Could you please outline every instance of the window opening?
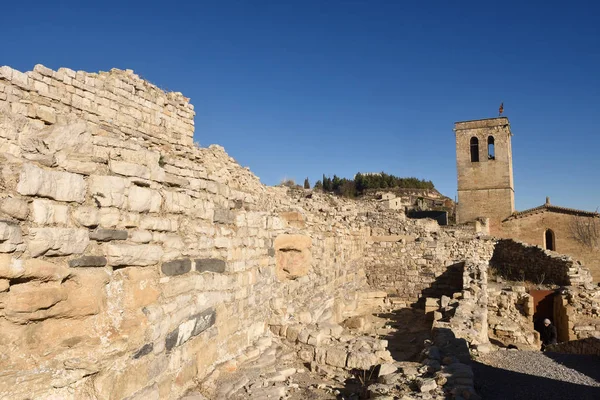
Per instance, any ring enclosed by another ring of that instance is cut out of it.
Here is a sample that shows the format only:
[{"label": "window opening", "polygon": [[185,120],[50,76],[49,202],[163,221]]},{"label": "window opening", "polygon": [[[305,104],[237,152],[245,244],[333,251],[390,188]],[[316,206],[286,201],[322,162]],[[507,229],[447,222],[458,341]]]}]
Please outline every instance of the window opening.
[{"label": "window opening", "polygon": [[555,240],[555,236],[554,232],[550,229],[545,230],[545,248],[548,250],[556,251]]},{"label": "window opening", "polygon": [[489,136],[488,139],[488,159],[491,160],[495,160],[495,145],[494,138],[493,136]]},{"label": "window opening", "polygon": [[470,141],[470,148],[471,162],[479,162],[479,153],[478,142],[478,138],[474,137],[472,137]]}]

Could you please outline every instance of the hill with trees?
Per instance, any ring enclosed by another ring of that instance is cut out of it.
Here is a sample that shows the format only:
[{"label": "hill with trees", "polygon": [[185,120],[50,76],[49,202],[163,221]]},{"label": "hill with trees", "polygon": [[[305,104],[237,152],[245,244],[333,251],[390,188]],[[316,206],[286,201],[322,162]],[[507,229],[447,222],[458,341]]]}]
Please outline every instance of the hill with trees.
[{"label": "hill with trees", "polygon": [[333,178],[323,175],[323,179],[316,182],[313,189],[336,194],[340,196],[352,198],[363,195],[368,189],[404,188],[425,189],[435,189],[434,184],[430,181],[423,180],[413,177],[403,178],[382,172],[375,174],[363,174],[359,172],[355,175],[354,179],[341,178],[336,175]]}]

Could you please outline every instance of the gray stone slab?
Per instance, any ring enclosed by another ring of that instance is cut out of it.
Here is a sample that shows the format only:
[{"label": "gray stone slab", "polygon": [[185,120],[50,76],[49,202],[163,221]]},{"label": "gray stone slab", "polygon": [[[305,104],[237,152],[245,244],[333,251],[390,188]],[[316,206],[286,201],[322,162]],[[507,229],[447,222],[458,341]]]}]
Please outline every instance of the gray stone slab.
[{"label": "gray stone slab", "polygon": [[69,261],[69,267],[103,267],[107,265],[107,261],[106,257],[100,256],[85,256],[75,259]]},{"label": "gray stone slab", "polygon": [[170,261],[162,264],[161,269],[162,273],[168,276],[175,276],[185,274],[191,270],[191,259],[179,259],[177,260]]},{"label": "gray stone slab", "polygon": [[221,273],[225,272],[226,268],[226,263],[224,260],[209,258],[207,259],[195,259],[195,265],[196,271],[201,272],[210,272]]},{"label": "gray stone slab", "polygon": [[122,240],[126,240],[128,237],[128,230],[101,229],[97,229],[92,231],[89,236],[91,240],[100,241],[107,242],[105,241]]}]

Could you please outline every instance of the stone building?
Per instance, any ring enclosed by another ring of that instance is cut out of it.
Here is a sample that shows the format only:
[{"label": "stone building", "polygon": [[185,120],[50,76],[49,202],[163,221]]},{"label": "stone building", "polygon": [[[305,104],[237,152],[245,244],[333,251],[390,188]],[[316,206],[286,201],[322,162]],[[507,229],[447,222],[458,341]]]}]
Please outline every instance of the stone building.
[{"label": "stone building", "polygon": [[488,218],[489,232],[494,236],[514,239],[540,246],[545,249],[571,255],[584,263],[591,270],[595,281],[600,280],[600,251],[597,234],[600,229],[600,213],[553,206],[548,197],[542,206],[518,212],[515,210],[511,139],[512,135],[508,118],[500,117],[471,121],[456,122],[455,127],[458,188],[457,223],[466,223]]}]

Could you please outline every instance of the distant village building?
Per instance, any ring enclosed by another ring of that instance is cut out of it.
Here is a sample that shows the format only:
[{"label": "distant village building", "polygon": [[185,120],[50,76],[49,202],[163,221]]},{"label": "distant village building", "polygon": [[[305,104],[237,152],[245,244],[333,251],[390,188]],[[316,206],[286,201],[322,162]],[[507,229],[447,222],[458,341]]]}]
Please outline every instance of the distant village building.
[{"label": "distant village building", "polygon": [[509,122],[506,117],[459,122],[455,124],[458,189],[458,200],[456,216],[457,223],[467,223],[476,221],[488,223],[489,233],[494,236],[513,239],[540,246],[546,249],[569,255],[580,261],[591,270],[595,281],[600,281],[600,251],[597,234],[600,229],[600,213],[561,207],[552,205],[548,197],[542,206],[519,212],[515,211],[511,139],[512,135]]}]

